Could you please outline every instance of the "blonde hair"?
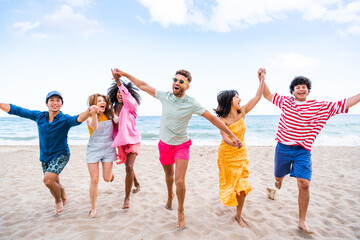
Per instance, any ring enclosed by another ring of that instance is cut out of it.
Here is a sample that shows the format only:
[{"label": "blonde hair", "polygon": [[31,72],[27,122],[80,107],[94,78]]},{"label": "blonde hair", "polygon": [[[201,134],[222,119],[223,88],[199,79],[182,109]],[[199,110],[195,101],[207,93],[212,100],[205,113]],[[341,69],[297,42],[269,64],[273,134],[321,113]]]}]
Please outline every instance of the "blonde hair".
[{"label": "blonde hair", "polygon": [[114,117],[114,113],[112,107],[112,105],[108,97],[104,95],[96,93],[97,94],[93,94],[88,97],[88,106],[97,105],[97,103],[98,97],[102,97],[105,101],[106,103],[105,112],[104,110],[104,115],[110,120],[112,120]]}]

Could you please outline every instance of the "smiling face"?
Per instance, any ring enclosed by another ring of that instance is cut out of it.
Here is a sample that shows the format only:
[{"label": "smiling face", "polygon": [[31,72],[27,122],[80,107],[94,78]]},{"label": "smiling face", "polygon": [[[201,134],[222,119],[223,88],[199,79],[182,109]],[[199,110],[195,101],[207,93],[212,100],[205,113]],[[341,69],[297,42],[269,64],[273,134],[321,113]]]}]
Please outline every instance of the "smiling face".
[{"label": "smiling face", "polygon": [[[185,83],[180,84],[178,80],[177,82],[173,82],[172,88],[173,90],[173,94],[177,97],[181,97],[185,95],[185,91],[189,88],[189,85],[184,82]],[[184,81],[188,82],[187,78],[184,76],[180,74],[178,74],[174,77],[180,80],[184,80]]]},{"label": "smiling face", "polygon": [[294,87],[294,91],[292,91],[292,93],[295,97],[295,100],[298,101],[302,102],[306,101],[306,99],[309,93],[309,91],[306,84],[299,84],[301,85],[297,85]]},{"label": "smiling face", "polygon": [[106,101],[105,100],[102,96],[98,96],[97,100],[97,104],[99,111],[99,113],[103,114],[105,112],[107,105]]},{"label": "smiling face", "polygon": [[50,111],[53,112],[59,112],[63,104],[61,98],[59,96],[55,95],[54,95],[49,98],[47,103],[46,104],[48,107],[49,109],[49,113]]},{"label": "smiling face", "polygon": [[236,93],[232,100],[232,104],[231,108],[236,110],[240,110],[240,104],[241,100],[237,94]]},{"label": "smiling face", "polygon": [[120,89],[119,91],[118,89],[117,93],[116,97],[117,95],[117,100],[119,104],[123,104],[122,95],[120,92]]}]

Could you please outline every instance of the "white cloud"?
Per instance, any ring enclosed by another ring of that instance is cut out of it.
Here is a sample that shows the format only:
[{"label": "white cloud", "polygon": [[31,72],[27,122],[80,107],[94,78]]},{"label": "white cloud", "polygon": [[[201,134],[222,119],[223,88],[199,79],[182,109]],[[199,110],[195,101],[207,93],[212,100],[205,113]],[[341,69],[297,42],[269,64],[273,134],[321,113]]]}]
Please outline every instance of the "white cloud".
[{"label": "white cloud", "polygon": [[151,21],[158,22],[164,27],[167,27],[172,24],[177,25],[186,25],[194,23],[201,25],[203,22],[203,17],[201,13],[195,8],[192,0],[170,0],[172,1],[166,0],[138,0],[141,4],[148,8],[151,16]]},{"label": "white cloud", "polygon": [[279,54],[274,58],[269,59],[268,62],[269,65],[275,67],[285,68],[289,70],[301,70],[316,66],[318,64],[318,60],[316,58],[308,57],[299,54],[291,53],[282,53],[284,54]]},{"label": "white cloud", "polygon": [[93,34],[98,31],[100,25],[98,21],[89,19],[84,15],[79,13],[74,12],[72,7],[68,5],[63,5],[60,9],[51,14],[45,15],[41,22],[36,22],[32,24],[29,22],[24,22],[14,23],[12,27],[18,34],[25,35],[38,39],[43,39],[51,36],[68,35],[75,35],[83,37],[87,37]]},{"label": "white cloud", "polygon": [[151,21],[156,22],[165,27],[172,25],[186,25],[193,24],[208,30],[220,32],[227,32],[236,29],[249,27],[257,24],[273,22],[291,15],[295,12],[299,12],[305,20],[311,21],[320,20],[340,25],[341,28],[348,29],[343,33],[358,34],[357,27],[360,26],[360,0],[345,2],[341,0],[319,0],[315,1],[311,0],[279,0],[275,1],[261,0],[246,1],[232,0],[215,0],[208,9],[198,8],[195,2],[201,4],[202,0],[137,0],[148,9],[151,16]]},{"label": "white cloud", "polygon": [[40,23],[38,22],[36,22],[32,24],[29,22],[17,22],[19,23],[14,23],[12,26],[18,34],[25,35],[27,32],[40,26]]},{"label": "white cloud", "polygon": [[92,20],[88,19],[83,15],[78,13],[74,13],[72,8],[67,5],[63,5],[60,10],[55,11],[53,14],[46,15],[44,18],[44,24],[52,27],[53,28],[67,32],[79,32],[85,33],[93,31],[100,25],[96,20]]}]

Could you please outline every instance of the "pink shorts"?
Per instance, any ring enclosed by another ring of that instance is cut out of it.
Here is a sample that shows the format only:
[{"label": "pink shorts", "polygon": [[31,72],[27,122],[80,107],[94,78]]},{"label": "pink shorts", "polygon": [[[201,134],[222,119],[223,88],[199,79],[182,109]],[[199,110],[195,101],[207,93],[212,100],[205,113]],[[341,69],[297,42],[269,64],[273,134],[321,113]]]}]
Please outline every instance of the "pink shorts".
[{"label": "pink shorts", "polygon": [[159,153],[160,155],[159,159],[162,165],[165,165],[174,164],[176,159],[182,159],[189,160],[189,153],[190,147],[192,143],[190,139],[188,141],[179,145],[169,145],[165,143],[160,140],[158,144]]},{"label": "pink shorts", "polygon": [[117,164],[125,163],[126,165],[126,158],[128,153],[135,153],[137,155],[140,148],[140,143],[135,143],[137,144],[130,144],[119,146],[117,147],[118,151],[117,155],[118,159]]}]

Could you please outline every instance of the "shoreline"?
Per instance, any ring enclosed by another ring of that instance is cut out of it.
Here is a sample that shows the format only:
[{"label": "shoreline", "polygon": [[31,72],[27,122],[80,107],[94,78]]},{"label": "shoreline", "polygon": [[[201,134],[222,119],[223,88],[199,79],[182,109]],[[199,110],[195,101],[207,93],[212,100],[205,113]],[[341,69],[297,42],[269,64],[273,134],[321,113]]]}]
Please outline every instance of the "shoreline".
[{"label": "shoreline", "polygon": [[[68,239],[216,239],[238,238],[253,239],[263,238],[268,239],[302,239],[308,236],[297,229],[297,187],[295,178],[286,177],[281,190],[277,192],[275,200],[271,200],[266,197],[266,187],[272,187],[274,183],[273,168],[274,146],[248,146],[250,179],[252,190],[246,198],[242,216],[249,224],[249,228],[242,229],[234,219],[236,207],[227,207],[219,203],[218,189],[217,146],[191,146],[190,159],[186,179],[187,192],[185,202],[186,228],[180,231],[176,229],[177,210],[177,200],[173,201],[173,211],[165,210],[166,190],[163,171],[158,159],[157,147],[153,145],[142,145],[134,168],[141,185],[141,191],[131,195],[130,210],[121,210],[124,193],[124,180],[125,174],[124,165],[114,165],[115,179],[113,183],[105,183],[100,175],[98,201],[97,199],[98,216],[92,220],[88,216],[90,202],[88,194],[89,182],[89,175],[85,161],[85,146],[70,145],[71,157],[60,178],[70,199],[63,212],[55,217],[53,199],[42,181],[42,172],[37,145],[0,146],[0,161],[8,161],[1,167],[0,196],[0,239],[16,239],[20,238],[33,239],[43,238]],[[316,146],[312,148],[313,174],[310,191],[311,196],[307,218],[308,225],[315,231],[314,238],[347,239],[356,239],[360,237],[360,189],[356,187],[360,182],[358,171],[360,167],[360,147],[334,147]]]}]

